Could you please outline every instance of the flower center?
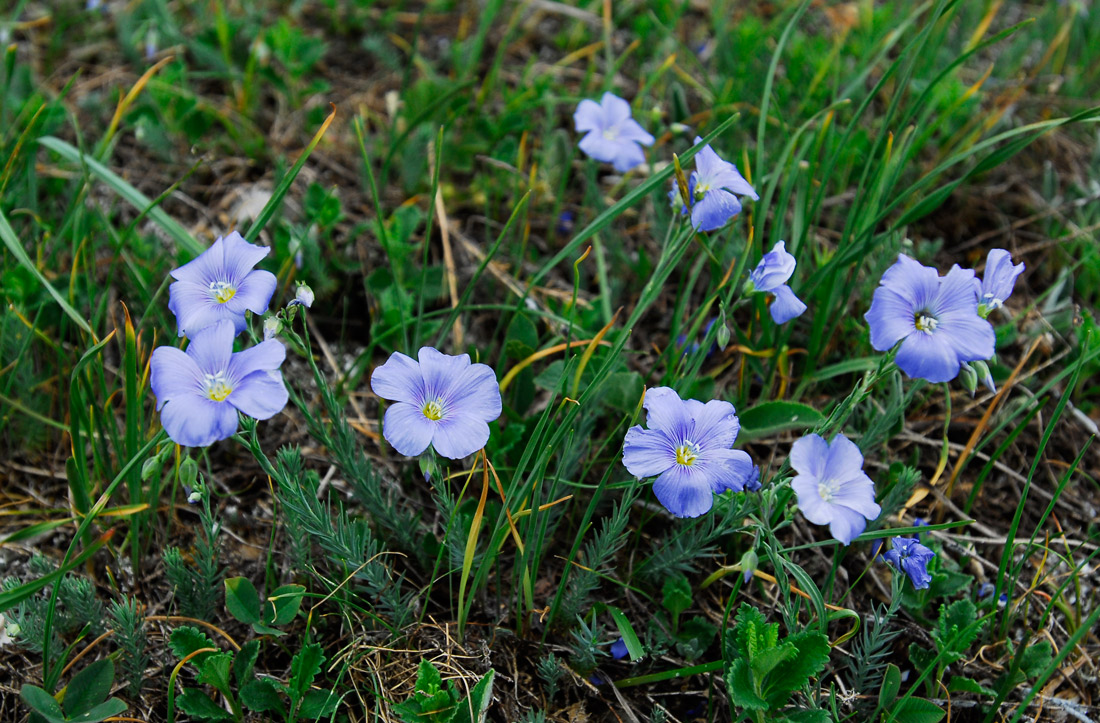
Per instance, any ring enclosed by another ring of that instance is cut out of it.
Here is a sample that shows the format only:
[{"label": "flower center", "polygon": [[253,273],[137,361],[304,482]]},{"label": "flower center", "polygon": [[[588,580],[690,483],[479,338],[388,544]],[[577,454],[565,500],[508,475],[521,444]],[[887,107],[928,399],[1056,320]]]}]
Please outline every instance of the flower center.
[{"label": "flower center", "polygon": [[619,137],[620,131],[617,125],[613,125],[603,130],[602,135],[606,140],[613,141]]},{"label": "flower center", "polygon": [[915,323],[916,329],[930,335],[935,331],[939,323],[938,319],[926,313],[917,313],[915,316]]},{"label": "flower center", "polygon": [[220,304],[224,304],[233,298],[237,292],[237,288],[231,283],[223,281],[210,282],[210,288],[213,298]]},{"label": "flower center", "polygon": [[838,480],[833,479],[819,480],[818,487],[819,494],[825,503],[832,504],[834,499],[838,494],[840,485]]},{"label": "flower center", "polygon": [[432,421],[439,421],[443,416],[443,408],[440,399],[434,399],[426,402],[422,408],[422,412],[426,418]]},{"label": "flower center", "polygon": [[685,466],[692,466],[696,461],[698,457],[698,451],[694,444],[690,442],[685,442],[675,449],[676,459],[676,463]]},{"label": "flower center", "polygon": [[204,375],[205,389],[205,394],[211,401],[222,402],[230,395],[233,390],[229,385],[224,372],[219,372],[213,375],[209,374]]}]

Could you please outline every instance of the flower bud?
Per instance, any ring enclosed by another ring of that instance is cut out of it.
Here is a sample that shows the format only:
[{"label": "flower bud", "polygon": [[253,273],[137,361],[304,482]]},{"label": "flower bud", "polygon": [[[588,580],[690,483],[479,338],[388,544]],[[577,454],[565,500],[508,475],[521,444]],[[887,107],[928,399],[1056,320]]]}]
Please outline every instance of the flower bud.
[{"label": "flower bud", "polygon": [[314,300],[314,293],[310,287],[303,283],[299,283],[297,287],[295,298],[287,304],[287,308],[298,305],[308,308],[311,307]]},{"label": "flower bud", "polygon": [[276,316],[268,316],[263,323],[263,338],[265,342],[275,338],[282,330],[283,326],[281,320]]},{"label": "flower bud", "polygon": [[960,373],[959,378],[965,389],[971,393],[972,397],[975,395],[978,381],[978,375],[974,368],[967,362],[962,362],[960,368]]},{"label": "flower bud", "polygon": [[759,560],[758,556],[754,550],[751,549],[742,556],[740,565],[743,575],[743,582],[747,584],[752,577],[758,566]]}]

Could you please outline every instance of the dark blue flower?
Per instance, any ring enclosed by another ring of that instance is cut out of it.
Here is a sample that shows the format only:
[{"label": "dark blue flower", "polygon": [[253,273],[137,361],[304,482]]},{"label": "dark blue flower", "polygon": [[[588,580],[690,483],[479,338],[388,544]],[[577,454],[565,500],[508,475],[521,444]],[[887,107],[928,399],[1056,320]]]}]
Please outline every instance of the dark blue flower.
[{"label": "dark blue flower", "polygon": [[615,659],[621,659],[627,656],[629,651],[624,639],[621,637],[613,643],[610,648],[611,655]]},{"label": "dark blue flower", "polygon": [[911,581],[915,589],[927,589],[932,578],[927,569],[929,563],[935,554],[932,550],[924,546],[915,538],[894,537],[892,541],[892,549],[883,554],[884,559],[901,572],[907,575]]}]

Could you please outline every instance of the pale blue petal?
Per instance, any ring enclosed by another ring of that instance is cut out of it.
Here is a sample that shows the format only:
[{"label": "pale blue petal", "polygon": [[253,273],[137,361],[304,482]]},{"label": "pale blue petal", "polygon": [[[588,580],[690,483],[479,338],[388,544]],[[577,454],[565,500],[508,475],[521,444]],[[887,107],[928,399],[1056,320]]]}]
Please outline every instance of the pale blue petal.
[{"label": "pale blue petal", "polygon": [[749,278],[757,291],[772,292],[779,287],[786,284],[792,275],[796,267],[796,258],[785,250],[785,242],[781,241],[775,245],[771,251],[765,254],[761,260],[750,274]]},{"label": "pale blue petal", "polygon": [[940,289],[940,278],[936,269],[925,266],[904,254],[899,254],[898,260],[883,275],[879,285],[892,289],[907,302],[912,311],[932,309],[933,301]]},{"label": "pale blue petal", "polygon": [[657,429],[666,432],[670,439],[677,442],[688,439],[694,427],[694,423],[688,409],[679,396],[673,389],[666,387],[656,387],[645,392],[643,407],[647,412],[647,426],[651,429]]},{"label": "pale blue petal", "polygon": [[777,324],[782,324],[799,316],[806,311],[807,307],[786,284],[774,289],[774,299],[769,308],[773,321]]},{"label": "pale blue petal", "polygon": [[418,351],[418,358],[424,381],[424,392],[427,400],[444,398],[456,380],[460,378],[471,365],[470,357],[466,354],[456,355],[448,355],[440,352],[434,348],[425,346]]},{"label": "pale blue petal", "polygon": [[732,404],[722,400],[712,400],[704,404],[695,400],[687,400],[688,410],[694,421],[694,430],[690,440],[705,449],[729,449],[735,441],[740,429],[740,424]]},{"label": "pale blue petal", "polygon": [[604,124],[604,113],[602,107],[593,100],[585,99],[580,102],[574,114],[575,127],[578,132],[597,131],[602,131]]},{"label": "pale blue petal", "polygon": [[792,480],[791,487],[796,492],[798,506],[804,517],[812,523],[820,525],[830,523],[833,518],[833,506],[826,503],[820,495],[818,478],[811,474],[799,474]]},{"label": "pale blue petal", "polygon": [[711,189],[705,195],[703,199],[694,203],[691,216],[693,228],[700,231],[712,231],[720,228],[741,211],[742,206],[736,197],[727,191],[719,189]]},{"label": "pale blue petal", "polygon": [[441,394],[445,415],[458,414],[489,422],[498,418],[502,411],[502,403],[499,385],[494,372],[488,365],[477,363],[466,367],[449,379]]},{"label": "pale blue petal", "polygon": [[983,302],[992,308],[997,308],[1012,294],[1017,277],[1025,270],[1024,262],[1013,266],[1009,251],[1002,249],[991,249],[987,258],[980,291]]},{"label": "pale blue petal", "polygon": [[160,346],[153,351],[150,361],[150,386],[157,400],[157,410],[161,409],[168,400],[183,396],[197,396],[202,394],[204,388],[202,373],[195,361],[184,352],[174,347]]},{"label": "pale blue petal", "polygon": [[741,450],[723,449],[707,453],[705,461],[707,470],[710,475],[710,481],[713,492],[718,493],[728,490],[739,492],[743,490],[753,473],[754,466],[751,459],[747,453]]},{"label": "pale blue petal", "polygon": [[833,516],[829,526],[832,537],[847,546],[866,529],[866,520],[860,513],[842,506],[833,505]]},{"label": "pale blue petal", "polygon": [[623,463],[632,476],[641,479],[656,476],[661,474],[676,464],[675,448],[666,434],[658,430],[646,430],[639,426],[634,426],[627,430],[624,440]]},{"label": "pale blue petal", "polygon": [[385,363],[374,370],[370,380],[371,388],[374,394],[383,399],[414,404],[419,408],[425,401],[423,376],[418,362],[403,353],[394,351]]},{"label": "pale blue petal", "polygon": [[604,114],[608,126],[620,124],[631,117],[631,111],[630,104],[625,100],[610,92],[605,92],[601,99],[601,104]]},{"label": "pale blue petal", "polygon": [[645,162],[645,156],[641,147],[636,143],[632,141],[624,141],[619,139],[615,141],[616,147],[616,154],[612,161],[614,169],[620,173],[624,173]]},{"label": "pale blue petal", "polygon": [[709,511],[713,504],[713,494],[709,480],[692,467],[677,464],[655,479],[653,486],[653,491],[658,500],[669,512],[678,517],[697,517]]},{"label": "pale blue petal", "polygon": [[646,146],[652,145],[655,141],[654,137],[649,133],[636,121],[632,119],[628,119],[619,124],[617,136],[619,140],[634,143],[639,143]]},{"label": "pale blue petal", "polygon": [[864,456],[856,444],[842,434],[837,434],[828,446],[828,450],[825,456],[825,466],[821,476],[826,478],[843,480],[861,474],[864,462]]},{"label": "pale blue petal", "polygon": [[432,446],[441,456],[451,459],[462,459],[482,449],[489,439],[490,431],[488,424],[481,419],[462,414],[454,416],[449,415],[435,424]]},{"label": "pale blue petal", "polygon": [[230,386],[235,387],[241,380],[258,371],[270,371],[277,370],[285,360],[286,352],[284,345],[275,339],[259,343],[241,352],[234,353],[229,362],[227,369]]},{"label": "pale blue petal", "polygon": [[193,336],[195,332],[224,320],[231,321],[237,334],[246,327],[243,313],[234,313],[214,300],[208,286],[200,286],[189,281],[177,281],[170,285],[169,308],[177,318],[178,336]]},{"label": "pale blue petal", "polygon": [[234,325],[231,321],[223,320],[209,326],[205,327],[192,334],[186,352],[197,364],[204,374],[217,374],[228,370],[233,349],[233,344],[236,334]]},{"label": "pale blue petal", "polygon": [[790,466],[801,475],[808,475],[814,479],[815,483],[824,476],[829,449],[829,445],[821,436],[811,433],[797,440],[792,446],[790,457]]},{"label": "pale blue petal", "polygon": [[235,434],[238,423],[237,411],[231,405],[224,402],[218,402],[199,396],[182,395],[172,398],[161,410],[161,423],[170,439],[177,444],[188,447],[204,447]]},{"label": "pale blue petal", "polygon": [[255,266],[270,253],[270,248],[252,244],[246,241],[238,232],[234,231],[224,238],[224,277],[217,280],[226,281],[239,287]]},{"label": "pale blue petal", "polygon": [[401,455],[416,456],[424,452],[432,440],[436,425],[423,414],[417,406],[399,401],[387,408],[383,422],[383,436]]},{"label": "pale blue petal", "polygon": [[259,371],[248,375],[235,386],[226,401],[243,413],[258,420],[270,419],[284,409],[288,401],[288,392],[280,373],[275,371]]},{"label": "pale blue petal", "polygon": [[274,274],[261,270],[254,270],[246,276],[237,288],[236,293],[224,306],[244,319],[245,309],[257,314],[261,314],[267,311],[277,285],[277,280]]},{"label": "pale blue petal", "polygon": [[873,483],[867,475],[861,472],[855,476],[844,481],[833,498],[833,503],[855,511],[862,515],[869,520],[875,520],[881,512],[881,508],[875,501],[875,493]]},{"label": "pale blue petal", "polygon": [[870,328],[870,339],[872,347],[878,351],[884,352],[892,349],[897,342],[917,332],[915,325],[915,314],[916,308],[912,300],[903,296],[893,289],[885,286],[880,286],[875,289],[871,306],[864,316]]},{"label": "pale blue petal", "polygon": [[225,249],[223,239],[219,236],[210,247],[193,260],[178,268],[170,271],[170,276],[179,281],[189,281],[205,288],[215,281],[224,281],[219,272],[224,269]]},{"label": "pale blue petal", "polygon": [[935,383],[950,381],[959,374],[959,359],[948,338],[937,331],[931,334],[916,331],[903,341],[896,355],[896,362],[899,368],[912,378],[922,378]]}]

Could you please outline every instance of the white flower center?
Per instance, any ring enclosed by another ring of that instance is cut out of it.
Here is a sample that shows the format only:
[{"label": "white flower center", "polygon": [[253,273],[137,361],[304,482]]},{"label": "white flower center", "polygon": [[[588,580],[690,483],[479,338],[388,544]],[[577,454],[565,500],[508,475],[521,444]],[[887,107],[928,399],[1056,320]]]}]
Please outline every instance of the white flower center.
[{"label": "white flower center", "polygon": [[915,323],[916,329],[930,335],[935,331],[939,323],[939,320],[929,314],[923,313],[919,313],[915,315]]},{"label": "white flower center", "polygon": [[606,140],[613,141],[619,137],[620,131],[618,125],[613,125],[603,130],[602,135]]},{"label": "white flower center", "polygon": [[229,385],[224,371],[216,374],[204,374],[205,394],[211,401],[221,402],[225,400],[233,391]]},{"label": "white flower center", "polygon": [[426,402],[422,408],[422,412],[426,418],[432,421],[439,421],[443,416],[443,407],[440,399],[434,399]]},{"label": "white flower center", "polygon": [[691,466],[697,461],[699,454],[698,448],[692,443],[688,441],[684,441],[675,451],[676,457],[676,463],[685,466]]},{"label": "white flower center", "polygon": [[224,304],[233,298],[237,292],[237,288],[231,283],[223,281],[210,282],[210,289],[213,297],[217,303]]},{"label": "white flower center", "polygon": [[818,481],[818,492],[822,499],[825,503],[832,504],[835,497],[839,494],[841,485],[839,480],[833,479],[827,479]]}]

